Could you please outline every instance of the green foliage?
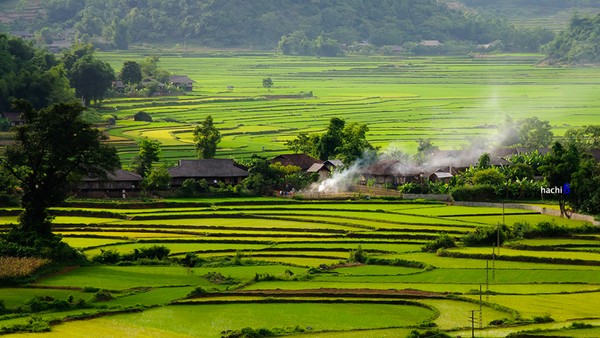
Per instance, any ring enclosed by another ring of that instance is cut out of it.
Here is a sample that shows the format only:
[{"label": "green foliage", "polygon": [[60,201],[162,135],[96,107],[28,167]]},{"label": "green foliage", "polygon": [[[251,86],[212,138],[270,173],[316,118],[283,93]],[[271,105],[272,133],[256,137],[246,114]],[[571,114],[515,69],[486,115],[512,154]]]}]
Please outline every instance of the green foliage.
[{"label": "green foliage", "polygon": [[42,237],[51,235],[51,218],[46,209],[61,202],[67,197],[70,184],[78,179],[81,175],[92,174],[101,177],[118,165],[119,161],[114,148],[103,143],[104,135],[83,121],[81,117],[84,108],[78,104],[57,104],[41,110],[36,110],[26,102],[18,102],[17,109],[22,112],[24,124],[16,127],[15,144],[8,146],[3,153],[5,157],[0,164],[6,170],[16,179],[23,192],[20,204],[24,210],[20,216],[18,230],[25,233],[36,232]]},{"label": "green foliage", "polygon": [[600,54],[598,54],[595,47],[600,42],[599,38],[600,28],[600,15],[593,17],[584,17],[574,14],[570,21],[568,28],[560,33],[554,40],[547,44],[544,48],[549,63],[574,63],[578,64],[597,63],[600,59]]},{"label": "green foliage", "polygon": [[196,143],[196,147],[198,158],[207,159],[214,158],[216,153],[217,145],[221,140],[221,135],[218,129],[214,126],[212,116],[208,115],[203,122],[194,129],[194,142]]},{"label": "green foliage", "polygon": [[110,292],[106,290],[99,290],[94,294],[93,301],[96,302],[106,302],[111,300],[114,298]]},{"label": "green foliage", "polygon": [[533,318],[532,318],[534,323],[550,323],[555,321],[550,315],[546,314],[545,315],[539,316],[533,316]]},{"label": "green foliage", "polygon": [[74,97],[69,85],[64,66],[48,51],[35,49],[31,43],[18,38],[10,37],[0,32],[0,112],[11,111],[11,103],[13,99],[23,99],[29,101],[35,109],[39,109],[51,104],[71,101]]},{"label": "green foliage", "polygon": [[142,78],[142,70],[141,65],[134,61],[125,61],[123,65],[121,70],[118,75],[118,79],[122,81],[125,84],[137,84],[141,82]]},{"label": "green foliage", "polygon": [[434,329],[432,330],[428,330],[424,332],[422,332],[415,330],[411,331],[411,333],[405,338],[449,338],[453,337],[449,335],[438,329]]},{"label": "green foliage", "polygon": [[108,250],[101,249],[100,251],[101,251],[100,255],[95,256],[92,258],[92,262],[96,263],[105,264],[115,264],[121,261],[121,255],[115,250],[114,249]]},{"label": "green foliage", "polygon": [[508,238],[510,232],[509,228],[505,225],[498,225],[496,226],[483,226],[477,227],[474,232],[470,232],[466,234],[461,237],[461,242],[466,246],[490,246],[494,244],[498,244],[498,239],[501,246]]},{"label": "green foliage", "polygon": [[472,182],[476,185],[485,185],[494,186],[504,184],[505,178],[503,174],[496,168],[485,169],[476,171],[473,176]]},{"label": "green foliage", "polygon": [[426,245],[422,247],[422,251],[427,252],[435,252],[439,249],[443,249],[456,247],[456,243],[455,242],[449,235],[445,233],[442,233],[438,235],[438,237],[434,240],[426,243]]},{"label": "green foliage", "polygon": [[581,151],[588,151],[592,149],[600,149],[600,125],[588,125],[583,127],[577,128],[572,128],[566,131],[564,137],[564,142],[568,145],[572,143],[576,145]]},{"label": "green foliage", "polygon": [[163,166],[153,167],[152,169],[142,182],[142,188],[146,191],[156,191],[167,190],[171,182],[171,178],[169,174],[167,169]]},{"label": "green foliage", "polygon": [[151,115],[143,111],[138,111],[138,112],[134,114],[134,121],[153,122],[153,119]]},{"label": "green foliage", "polygon": [[268,78],[264,78],[262,81],[262,86],[265,88],[270,89],[273,85],[273,81],[269,76]]},{"label": "green foliage", "polygon": [[527,118],[519,121],[520,128],[518,133],[520,144],[525,147],[535,149],[548,147],[552,142],[553,138],[552,127],[548,121],[542,121],[535,117]]},{"label": "green foliage", "polygon": [[47,26],[51,23],[63,27],[74,27],[80,35],[101,36],[115,48],[126,49],[128,41],[150,42],[165,41],[194,41],[200,44],[225,47],[246,46],[275,47],[279,40],[279,49],[285,54],[335,56],[339,50],[339,44],[350,44],[357,41],[368,41],[377,46],[390,45],[402,45],[408,41],[417,42],[426,39],[474,41],[478,43],[488,43],[495,40],[502,40],[506,46],[536,51],[539,44],[548,41],[543,32],[514,28],[503,20],[484,17],[458,9],[453,9],[434,0],[415,1],[405,0],[367,5],[362,2],[303,2],[299,4],[292,0],[286,0],[275,3],[267,1],[256,3],[245,3],[229,0],[218,2],[186,2],[178,6],[172,6],[163,2],[148,2],[141,5],[136,2],[115,2],[87,1],[83,3],[70,0],[53,0],[44,2],[48,19],[40,21],[40,26]]},{"label": "green foliage", "polygon": [[350,255],[348,260],[349,262],[358,263],[365,263],[367,260],[367,256],[363,249],[361,245],[360,244],[356,250],[352,250],[350,251]]},{"label": "green foliage", "polygon": [[210,293],[205,289],[199,286],[198,286],[187,295],[186,298],[190,298],[201,297],[206,295]]},{"label": "green foliage", "polygon": [[93,100],[96,105],[100,105],[106,93],[111,87],[115,77],[114,71],[109,64],[94,58],[92,54],[87,54],[76,60],[68,72],[71,85],[75,88],[77,96],[82,98],[87,107]]},{"label": "green foliage", "polygon": [[497,191],[494,186],[485,184],[487,185],[478,185],[470,186],[472,185],[457,186],[451,189],[451,194],[454,200],[459,201],[492,201],[498,199]]},{"label": "green foliage", "polygon": [[147,138],[142,138],[138,143],[139,148],[139,152],[137,156],[133,158],[132,162],[134,167],[134,170],[144,178],[152,169],[153,162],[160,161],[160,143],[157,141],[150,140]]}]

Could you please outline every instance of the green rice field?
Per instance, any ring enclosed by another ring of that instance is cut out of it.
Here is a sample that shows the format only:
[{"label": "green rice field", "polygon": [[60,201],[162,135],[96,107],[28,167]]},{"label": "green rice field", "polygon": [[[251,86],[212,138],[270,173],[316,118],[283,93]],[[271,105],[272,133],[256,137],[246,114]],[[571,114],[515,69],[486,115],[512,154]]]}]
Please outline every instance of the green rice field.
[{"label": "green rice field", "polygon": [[[537,67],[542,55],[490,55],[484,58],[460,57],[382,57],[312,58],[253,53],[241,55],[231,52],[193,52],[184,53],[156,51],[161,57],[160,66],[176,74],[186,74],[196,81],[193,92],[174,97],[132,98],[105,99],[103,113],[117,117],[116,125],[108,127],[112,142],[119,149],[121,157],[127,161],[137,152],[135,142],[144,136],[161,142],[163,159],[167,163],[195,156],[192,133],[193,127],[208,115],[212,116],[223,137],[217,152],[218,157],[244,159],[256,153],[271,156],[287,152],[283,142],[295,138],[299,132],[323,132],[331,117],[340,117],[349,122],[367,123],[370,129],[367,136],[372,145],[399,149],[411,153],[416,153],[417,138],[431,138],[433,143],[443,149],[457,149],[479,138],[498,139],[497,127],[509,116],[514,120],[536,116],[551,122],[555,136],[561,136],[567,129],[597,122],[598,99],[596,93],[600,85],[600,68]],[[119,70],[125,60],[142,61],[147,54],[136,52],[98,53],[98,57]],[[131,116],[142,110],[150,114],[155,122],[134,122]],[[262,88],[262,78],[273,78],[274,88]]]},{"label": "green rice field", "polygon": [[[186,267],[175,263],[152,265],[117,265],[97,264],[71,268],[20,287],[0,288],[0,298],[8,309],[27,306],[34,297],[82,300],[90,306],[81,309],[47,310],[38,314],[38,320],[53,321],[49,333],[18,333],[6,337],[116,337],[219,337],[229,330],[265,328],[295,337],[404,337],[412,330],[434,327],[455,336],[466,336],[471,324],[467,317],[476,312],[476,337],[503,337],[513,332],[535,330],[541,335],[592,337],[600,326],[600,254],[600,240],[588,238],[543,238],[519,240],[494,251],[497,259],[492,259],[492,247],[461,247],[447,250],[461,257],[445,256],[422,251],[421,247],[444,230],[457,239],[480,226],[502,222],[502,208],[461,207],[438,203],[409,203],[402,201],[299,201],[283,199],[246,199],[235,204],[226,199],[196,199],[192,200],[170,200],[166,207],[116,208],[111,204],[79,205],[76,201],[55,210],[70,216],[56,216],[54,228],[71,245],[78,248],[90,259],[108,250],[124,254],[155,245],[168,247],[171,259],[182,259],[192,253],[208,262],[200,267]],[[584,222],[507,209],[516,220],[523,216],[531,225],[546,220],[570,227],[583,226]],[[0,328],[26,324],[32,318],[24,312],[20,315],[0,316]],[[360,247],[374,262],[365,264],[349,262],[349,256]],[[101,301],[96,299],[97,290],[107,290],[111,299]],[[586,324],[585,328],[570,328],[573,321]],[[6,216],[5,230],[17,219]],[[191,294],[198,286],[204,290],[202,294]],[[538,322],[541,317],[553,319],[551,323]],[[520,262],[513,257],[524,257]]]}]

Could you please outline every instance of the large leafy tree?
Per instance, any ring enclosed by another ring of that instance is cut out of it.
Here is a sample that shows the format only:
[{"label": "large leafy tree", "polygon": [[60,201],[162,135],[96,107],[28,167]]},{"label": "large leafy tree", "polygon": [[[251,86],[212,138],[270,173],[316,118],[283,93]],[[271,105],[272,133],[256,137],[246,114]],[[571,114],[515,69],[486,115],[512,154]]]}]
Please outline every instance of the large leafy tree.
[{"label": "large leafy tree", "polygon": [[149,172],[151,171],[153,162],[159,161],[160,157],[160,144],[158,141],[154,141],[147,138],[141,139],[138,144],[139,148],[139,153],[133,160],[135,171],[143,177],[146,177]]},{"label": "large leafy tree", "polygon": [[91,54],[87,54],[76,61],[70,71],[69,75],[72,86],[76,89],[76,94],[81,97],[85,105],[89,106],[92,100],[97,104],[100,104],[105,94],[110,87],[115,79],[114,71],[109,64],[94,58]]},{"label": "large leafy tree", "polygon": [[35,49],[30,42],[0,34],[0,111],[10,111],[10,104],[13,99],[23,99],[28,101],[36,108],[44,107],[50,104],[72,100],[74,97],[67,78],[64,66],[51,54],[46,51]]},{"label": "large leafy tree", "polygon": [[[540,167],[540,170],[543,174],[550,187],[562,187],[566,184],[571,184],[574,173],[579,172],[582,156],[576,146],[572,144],[565,148],[561,143],[555,142],[550,153],[546,156],[544,165]],[[561,216],[571,217],[570,216],[566,208],[567,201],[575,197],[575,186],[568,194],[565,192],[557,196],[561,213]]]},{"label": "large leafy tree", "polygon": [[17,101],[15,107],[21,114],[24,124],[16,127],[15,144],[9,146],[5,149],[1,167],[17,180],[23,192],[21,203],[23,210],[19,218],[19,224],[13,231],[45,238],[52,238],[51,225],[52,218],[48,212],[48,208],[57,205],[67,197],[70,185],[82,175],[89,174],[101,176],[118,166],[119,160],[115,149],[103,143],[104,135],[98,130],[93,128],[82,119],[83,106],[75,103],[57,104],[38,110],[25,101]]},{"label": "large leafy tree", "polygon": [[134,61],[125,61],[121,70],[118,76],[120,80],[127,84],[136,84],[142,81],[142,70],[141,65]]},{"label": "large leafy tree", "polygon": [[197,154],[199,158],[206,159],[213,158],[216,153],[217,145],[221,140],[221,135],[218,129],[214,126],[212,116],[208,115],[202,123],[195,128],[194,133],[194,141],[196,144]]}]

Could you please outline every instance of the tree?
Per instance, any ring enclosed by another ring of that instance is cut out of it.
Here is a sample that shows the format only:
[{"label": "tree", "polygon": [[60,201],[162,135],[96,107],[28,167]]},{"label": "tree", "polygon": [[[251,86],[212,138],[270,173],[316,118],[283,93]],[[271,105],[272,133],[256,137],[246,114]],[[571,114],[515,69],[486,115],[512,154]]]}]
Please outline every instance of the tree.
[{"label": "tree", "polygon": [[216,153],[217,145],[221,139],[221,135],[219,131],[215,128],[213,124],[213,120],[211,114],[205,118],[205,119],[201,124],[195,128],[194,133],[194,141],[196,144],[198,158],[208,159],[214,157]]},{"label": "tree", "polygon": [[142,70],[140,64],[134,61],[125,61],[121,70],[118,76],[119,80],[123,81],[123,83],[128,84],[136,84],[141,82],[142,78]]},{"label": "tree", "polygon": [[160,167],[153,168],[145,178],[142,182],[142,188],[146,191],[155,191],[164,190],[168,189],[171,179],[167,169],[163,166],[158,166]]},{"label": "tree", "polygon": [[529,148],[545,148],[549,146],[553,139],[553,134],[551,131],[551,127],[548,121],[541,121],[536,116],[519,121],[520,127],[518,132],[520,145]]},{"label": "tree", "polygon": [[34,235],[47,238],[52,236],[51,227],[52,218],[48,213],[48,208],[57,205],[67,197],[70,185],[82,175],[90,174],[102,176],[119,165],[119,161],[115,148],[102,143],[104,136],[99,130],[93,128],[82,119],[83,107],[76,103],[56,104],[40,110],[35,109],[26,101],[18,101],[15,105],[16,110],[21,112],[24,124],[16,127],[15,139],[16,143],[7,147],[1,164],[18,182],[23,191],[21,202],[22,212],[19,218],[19,225],[13,230],[21,233]]},{"label": "tree", "polygon": [[[566,149],[559,142],[555,142],[550,153],[546,156],[544,165],[540,169],[544,176],[550,187],[565,187],[566,184],[570,184],[572,180],[573,174],[579,171],[581,159],[581,154],[575,145],[571,144]],[[561,217],[569,216],[566,209],[566,203],[573,195],[564,191],[562,193],[557,195],[561,213]]]},{"label": "tree", "polygon": [[579,128],[574,128],[570,129],[565,133],[564,138],[567,144],[574,143],[581,151],[588,151],[592,149],[600,149],[600,125],[590,125]]},{"label": "tree", "polygon": [[135,171],[143,177],[145,177],[152,168],[153,162],[159,161],[161,149],[160,148],[160,143],[157,141],[149,140],[148,138],[144,138],[138,142],[139,149],[139,153],[133,160]]},{"label": "tree", "polygon": [[486,169],[491,168],[491,161],[490,154],[488,153],[483,153],[479,158],[477,168],[481,170],[482,169]]},{"label": "tree", "polygon": [[417,141],[418,145],[417,152],[415,159],[417,163],[422,164],[426,162],[428,157],[435,151],[439,149],[438,147],[433,145],[431,141],[431,139],[427,139],[419,138]]},{"label": "tree", "polygon": [[369,129],[367,125],[354,122],[345,126],[342,131],[342,145],[335,149],[337,156],[345,163],[352,163],[363,156],[366,150],[376,150],[366,139],[366,134]]},{"label": "tree", "polygon": [[334,117],[330,119],[330,122],[326,132],[319,139],[318,143],[316,145],[318,158],[322,160],[326,160],[332,158],[337,154],[336,149],[342,146],[343,142],[342,138],[343,132],[345,126],[345,122],[342,118]]},{"label": "tree", "polygon": [[263,87],[268,89],[272,88],[273,85],[273,81],[270,77],[262,79],[262,83]]},{"label": "tree", "polygon": [[69,75],[72,85],[76,90],[76,94],[83,99],[84,105],[89,106],[92,100],[97,104],[100,104],[107,90],[111,87],[112,83],[115,79],[114,71],[109,64],[96,59],[91,55],[85,55],[74,63]]}]

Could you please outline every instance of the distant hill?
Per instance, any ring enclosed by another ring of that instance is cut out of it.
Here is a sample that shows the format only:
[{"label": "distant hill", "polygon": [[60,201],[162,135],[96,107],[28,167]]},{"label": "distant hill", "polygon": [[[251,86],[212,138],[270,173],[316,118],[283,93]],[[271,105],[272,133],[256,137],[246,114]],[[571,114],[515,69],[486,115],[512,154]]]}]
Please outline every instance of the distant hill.
[{"label": "distant hill", "polygon": [[560,63],[579,64],[600,63],[600,15],[593,17],[585,17],[573,16],[567,29],[559,34],[554,41],[545,46],[545,51],[548,56],[546,61],[551,64]]},{"label": "distant hill", "polygon": [[448,2],[459,3],[482,14],[501,17],[518,26],[523,27],[542,27],[556,31],[560,31],[566,28],[573,13],[592,15],[600,13],[600,1],[594,0],[504,0],[500,1],[496,0],[447,0]]},{"label": "distant hill", "polygon": [[[471,11],[465,11],[462,7],[436,0],[316,0],[308,1],[286,0],[126,0],[118,1],[96,0],[50,0],[41,2],[44,10],[34,23],[13,23],[13,30],[34,30],[38,32],[45,26],[58,37],[66,30],[80,41],[99,41],[118,49],[126,49],[130,43],[146,43],[165,42],[182,44],[191,42],[215,47],[275,48],[283,36],[296,35],[317,43],[320,36],[323,42],[334,41],[340,44],[365,43],[375,46],[399,46],[404,44],[438,40],[443,43],[450,41],[465,42],[472,45],[487,44],[500,39],[507,50],[532,51],[553,37],[539,32],[516,30],[503,20],[480,16]],[[44,33],[48,40],[52,38],[47,29]]]}]

